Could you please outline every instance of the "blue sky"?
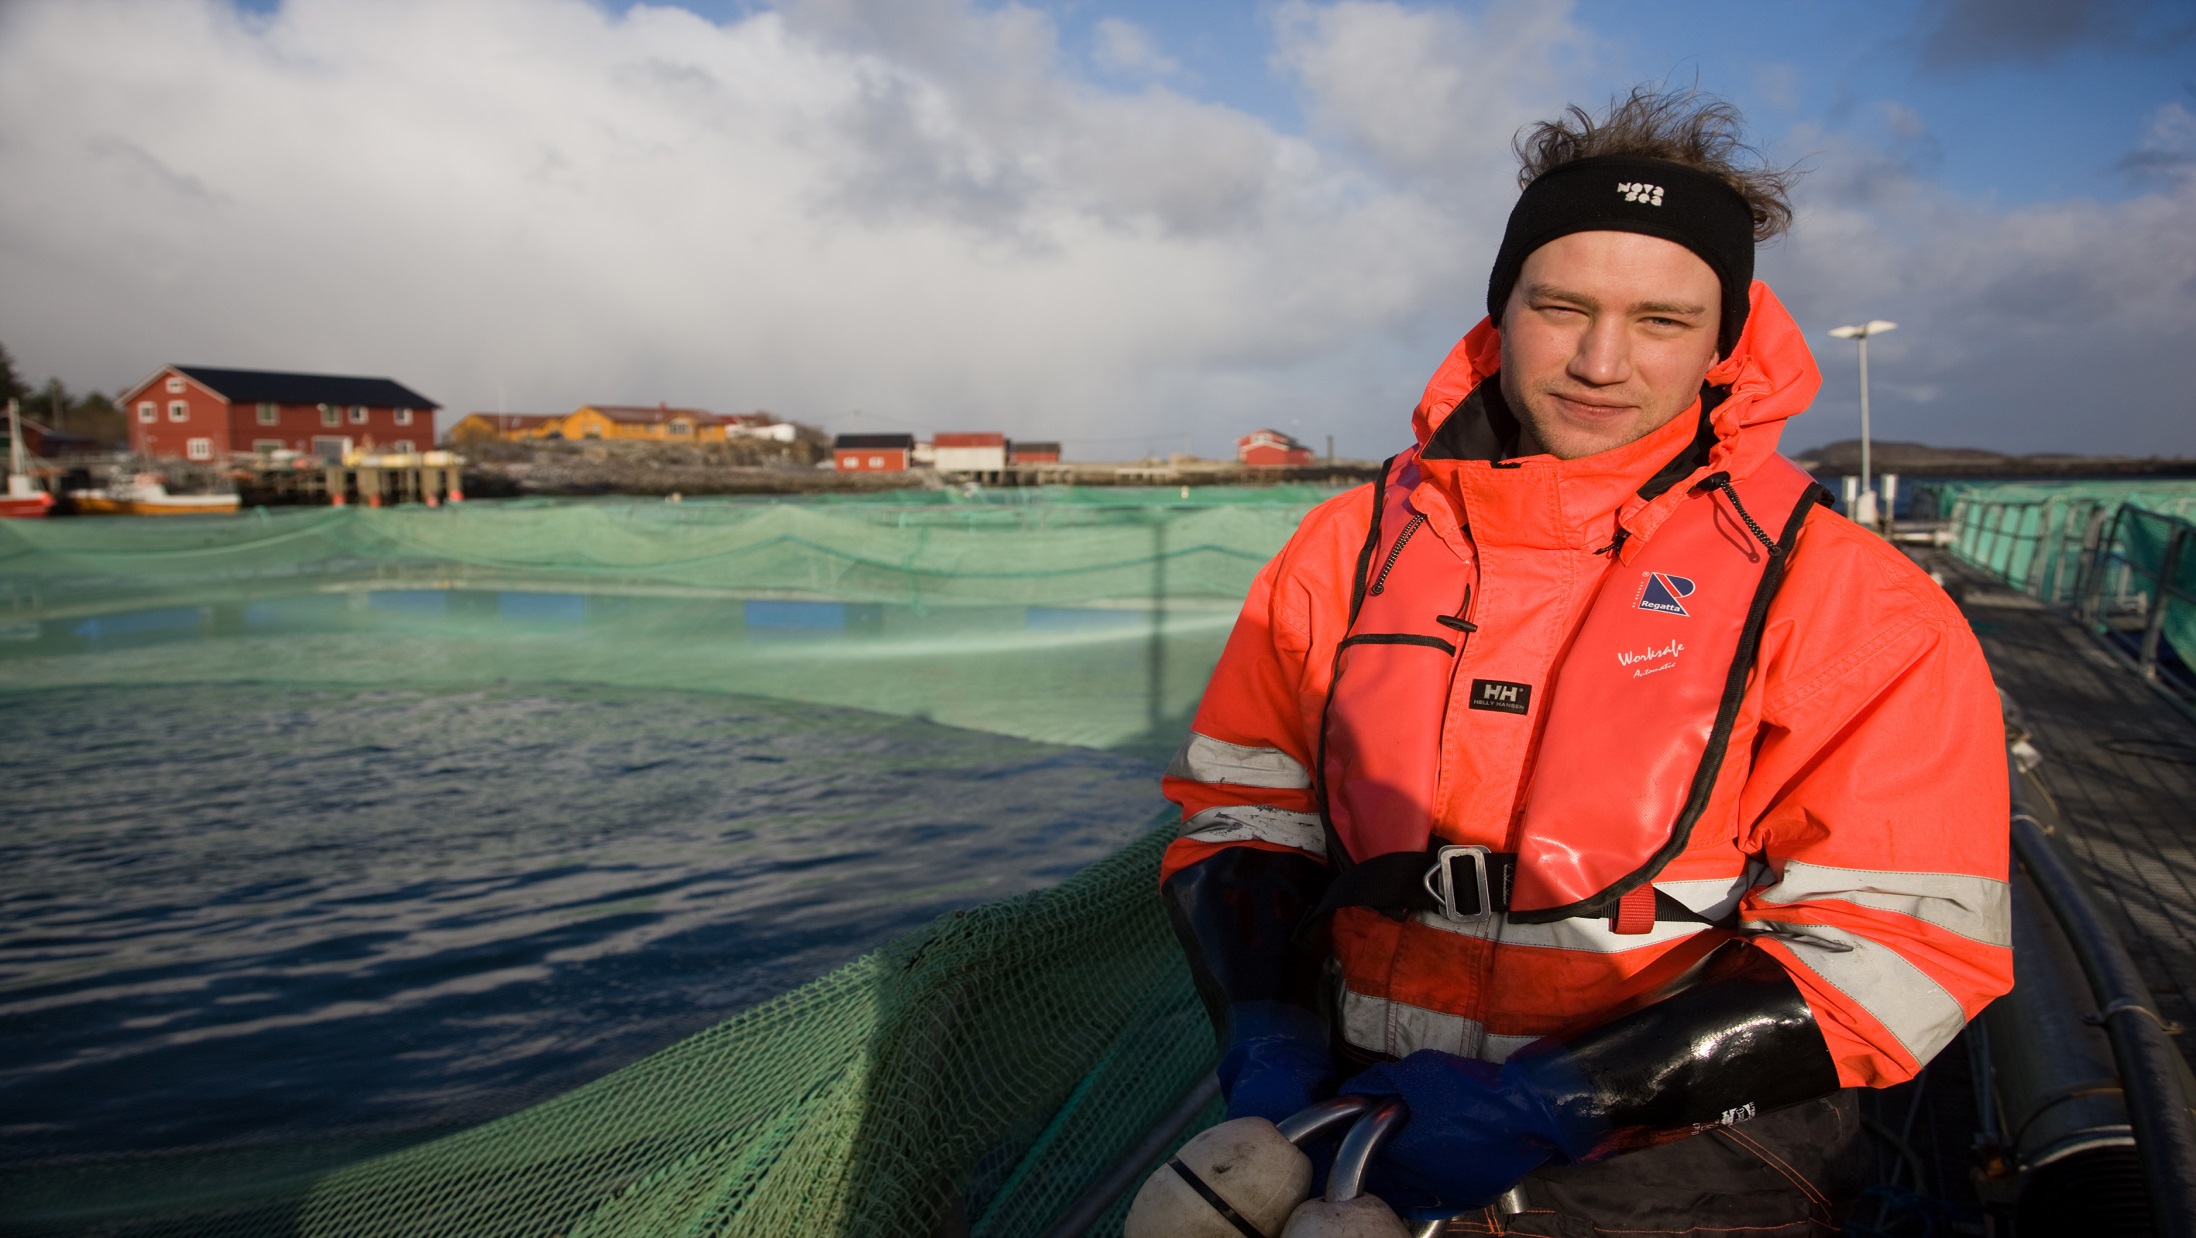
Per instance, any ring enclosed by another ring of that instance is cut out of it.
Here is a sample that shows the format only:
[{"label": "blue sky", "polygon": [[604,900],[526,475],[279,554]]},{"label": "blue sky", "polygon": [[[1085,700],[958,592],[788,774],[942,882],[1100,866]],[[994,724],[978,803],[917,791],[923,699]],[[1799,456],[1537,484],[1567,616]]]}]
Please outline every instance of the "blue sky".
[{"label": "blue sky", "polygon": [[2186,4],[1988,0],[1787,4],[1350,0],[1201,3],[945,0],[699,0],[682,8],[560,0],[17,0],[0,10],[0,178],[50,191],[0,199],[0,336],[31,375],[112,390],[167,360],[392,375],[463,411],[554,411],[603,400],[769,409],[833,428],[1001,429],[1061,439],[1084,458],[1181,449],[1224,455],[1237,433],[1267,423],[1366,457],[1393,451],[1424,377],[1480,312],[1484,273],[1514,190],[1506,142],[1520,124],[1648,80],[1696,83],[1741,105],[1768,157],[1806,166],[1795,233],[1764,250],[1760,270],[1811,334],[1827,380],[1816,409],[1787,431],[1793,449],[1857,432],[1851,352],[1822,334],[1836,323],[1886,316],[1902,324],[1874,350],[1879,435],[1954,445],[2196,455],[2196,398],[2176,367],[2196,329],[2196,25]]}]

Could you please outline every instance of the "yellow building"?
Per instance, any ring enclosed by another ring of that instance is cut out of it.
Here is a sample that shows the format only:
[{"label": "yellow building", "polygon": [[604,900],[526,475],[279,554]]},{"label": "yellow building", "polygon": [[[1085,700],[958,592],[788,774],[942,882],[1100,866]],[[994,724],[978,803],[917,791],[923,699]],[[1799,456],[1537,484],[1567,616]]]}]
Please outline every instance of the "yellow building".
[{"label": "yellow building", "polygon": [[449,438],[456,443],[498,440],[515,441],[548,437],[557,432],[565,418],[561,415],[535,415],[475,412],[458,421],[450,430]]},{"label": "yellow building", "polygon": [[602,405],[588,405],[563,418],[558,429],[566,440],[601,439],[639,439],[659,441],[723,441],[729,419],[703,410],[674,408],[660,404],[653,407]]}]

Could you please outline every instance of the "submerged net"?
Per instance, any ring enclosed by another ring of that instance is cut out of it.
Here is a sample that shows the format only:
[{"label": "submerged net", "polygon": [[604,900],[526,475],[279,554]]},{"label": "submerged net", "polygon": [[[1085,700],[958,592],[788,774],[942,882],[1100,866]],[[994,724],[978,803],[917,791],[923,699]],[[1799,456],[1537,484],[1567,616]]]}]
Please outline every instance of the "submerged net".
[{"label": "submerged net", "polygon": [[[1054,496],[1050,502],[482,504],[451,510],[300,510],[203,521],[62,520],[0,523],[0,690],[96,683],[569,681],[714,690],[865,708],[1050,741],[1168,750],[1176,742],[1251,579],[1325,491],[1238,491],[1208,502],[1171,492]],[[276,1235],[1043,1234],[1180,1103],[1213,1062],[1210,1032],[1154,893],[1158,857],[1172,831],[1161,829],[1053,889],[950,915],[825,977],[556,1099],[433,1141],[340,1164],[128,1163],[12,1175],[0,1185],[0,1228],[29,1233]],[[1093,1232],[1117,1233],[1124,1197]]]},{"label": "submerged net", "polygon": [[1225,502],[1160,495],[1046,503],[474,503],[450,509],[292,509],[223,520],[61,520],[0,522],[0,672],[11,686],[232,681],[403,684],[555,681],[739,693],[891,713],[1044,741],[1107,747],[1164,743],[1194,702],[1251,579],[1322,492],[1239,490]]}]

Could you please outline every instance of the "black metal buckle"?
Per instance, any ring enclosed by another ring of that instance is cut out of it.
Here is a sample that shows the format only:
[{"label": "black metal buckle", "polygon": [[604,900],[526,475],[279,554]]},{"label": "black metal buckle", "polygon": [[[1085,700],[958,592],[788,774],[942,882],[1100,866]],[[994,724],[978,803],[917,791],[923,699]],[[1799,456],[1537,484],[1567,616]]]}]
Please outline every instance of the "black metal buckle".
[{"label": "black metal buckle", "polygon": [[[1434,862],[1425,875],[1424,884],[1444,918],[1456,923],[1472,923],[1485,921],[1491,917],[1494,909],[1490,895],[1490,848],[1478,845],[1443,845],[1436,850]],[[1457,904],[1457,895],[1460,889],[1454,863],[1463,856],[1471,858],[1470,884],[1463,888],[1476,895],[1475,910],[1459,911]]]}]

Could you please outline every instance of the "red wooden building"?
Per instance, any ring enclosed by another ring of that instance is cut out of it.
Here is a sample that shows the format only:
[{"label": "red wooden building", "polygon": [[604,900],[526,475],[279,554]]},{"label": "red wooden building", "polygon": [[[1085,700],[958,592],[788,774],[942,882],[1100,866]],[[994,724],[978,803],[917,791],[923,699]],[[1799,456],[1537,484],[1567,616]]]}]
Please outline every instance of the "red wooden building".
[{"label": "red wooden building", "polygon": [[1306,466],[1316,463],[1316,457],[1312,449],[1284,433],[1270,429],[1259,429],[1237,440],[1239,462],[1251,467],[1273,467]]},{"label": "red wooden building", "polygon": [[835,465],[840,471],[905,471],[911,466],[915,443],[913,434],[843,434],[836,437],[833,448]]},{"label": "red wooden building", "polygon": [[435,402],[389,379],[242,370],[170,364],[127,392],[120,401],[130,417],[130,449],[140,455],[212,461],[232,455],[286,449],[335,459],[352,450],[407,452],[433,447]]},{"label": "red wooden building", "polygon": [[1058,463],[1061,458],[1061,444],[1057,442],[1035,441],[1014,441],[1009,444],[1009,462],[1013,464],[1033,464]]}]

